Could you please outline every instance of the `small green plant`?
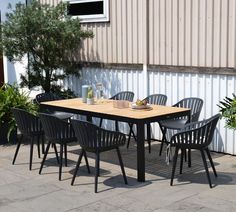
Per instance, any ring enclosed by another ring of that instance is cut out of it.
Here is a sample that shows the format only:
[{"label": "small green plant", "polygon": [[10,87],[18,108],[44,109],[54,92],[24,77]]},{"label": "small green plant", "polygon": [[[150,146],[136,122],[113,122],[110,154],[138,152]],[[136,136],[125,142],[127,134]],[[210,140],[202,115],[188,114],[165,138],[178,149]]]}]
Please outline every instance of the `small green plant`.
[{"label": "small green plant", "polygon": [[87,98],[92,99],[94,97],[93,94],[93,89],[90,87],[88,91],[88,93]]},{"label": "small green plant", "polygon": [[17,108],[24,109],[34,114],[36,114],[38,110],[38,106],[34,104],[33,103],[26,92],[20,90],[16,84],[13,85],[5,84],[0,88],[0,126],[4,124],[8,124],[8,135],[7,133],[8,141],[12,132],[15,128],[16,124],[13,116],[11,110],[13,108]]},{"label": "small green plant", "polygon": [[236,96],[235,94],[231,94],[233,95],[233,98],[225,97],[222,102],[221,100],[219,105],[218,105],[220,108],[220,112],[223,118],[225,118],[226,122],[226,126],[227,128],[236,129]]}]

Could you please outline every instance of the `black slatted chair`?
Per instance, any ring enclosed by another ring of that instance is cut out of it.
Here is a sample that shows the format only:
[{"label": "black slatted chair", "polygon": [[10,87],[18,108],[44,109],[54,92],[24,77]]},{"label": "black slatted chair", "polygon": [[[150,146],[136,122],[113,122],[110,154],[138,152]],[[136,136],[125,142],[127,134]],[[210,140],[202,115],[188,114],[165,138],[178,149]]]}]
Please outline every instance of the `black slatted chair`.
[{"label": "black slatted chair", "polygon": [[[60,146],[59,175],[59,180],[61,180],[62,167],[63,163],[63,151],[64,149],[65,161],[65,166],[67,166],[67,144],[71,142],[77,141],[77,139],[75,136],[74,131],[70,123],[67,122],[58,118],[53,115],[42,113],[40,113],[39,116],[43,128],[45,133],[45,136],[48,141],[48,142],[44,156],[40,167],[39,174],[41,174],[42,170],[44,164],[51,144],[55,144],[53,145],[59,144]],[[90,172],[89,167],[87,159],[86,154],[84,154],[87,167],[89,174]]]},{"label": "black slatted chair", "polygon": [[83,121],[75,120],[71,120],[72,125],[75,131],[75,134],[82,149],[80,156],[79,156],[72,180],[71,185],[73,185],[78,171],[83,154],[87,152],[91,152],[96,154],[96,159],[95,166],[96,170],[95,177],[95,193],[97,193],[97,185],[98,183],[99,169],[100,153],[114,149],[116,149],[118,156],[119,161],[123,175],[124,180],[127,185],[127,181],[123,164],[120,152],[119,147],[124,145],[126,140],[126,138],[125,134],[118,132],[116,132],[105,130],[91,123]]},{"label": "black slatted chair", "polygon": [[[63,99],[61,98],[55,94],[50,92],[46,93],[41,93],[36,95],[35,101],[38,106],[41,102],[52,101],[59,100]],[[60,119],[65,120],[69,120],[74,114],[58,111],[52,111],[48,109],[45,110],[40,112],[42,112],[51,114]],[[46,152],[45,151],[44,143],[42,143],[42,153]],[[56,145],[53,145],[56,152],[57,153]]]},{"label": "black slatted chair", "polygon": [[35,140],[36,138],[37,140],[38,154],[39,159],[40,157],[40,137],[43,141],[44,137],[44,133],[40,122],[38,117],[22,109],[14,108],[13,107],[12,112],[16,122],[17,126],[21,133],[21,136],[18,142],[14,157],[12,164],[14,165],[15,163],[16,158],[18,154],[19,149],[22,142],[23,136],[29,137],[31,141],[30,144],[30,156],[29,167],[30,171],[32,168],[33,148]]},{"label": "black slatted chair", "polygon": [[[149,104],[162,105],[166,105],[167,97],[166,95],[160,94],[152,94],[154,95],[150,95],[145,98]],[[147,124],[147,139],[149,147],[149,154],[151,151],[151,124]],[[127,149],[129,146],[131,134],[131,131],[130,129],[129,138],[127,144]],[[130,126],[131,130],[132,129],[133,125],[132,123]]]},{"label": "black slatted chair", "polygon": [[[37,95],[36,96],[35,100],[37,104],[40,104],[41,102],[52,101],[59,100],[63,99],[61,98],[55,94],[50,92],[48,93],[41,93]],[[46,111],[41,111],[47,113],[52,114],[58,118],[63,120],[67,120],[71,118],[73,115],[74,114],[64,112],[56,111],[52,111],[47,109]]]},{"label": "black slatted chair", "polygon": [[212,141],[212,140],[216,126],[220,116],[219,114],[218,114],[208,119],[198,122],[191,123],[186,125],[185,126],[180,132],[172,136],[170,141],[170,145],[175,148],[175,152],[173,161],[173,165],[170,185],[173,185],[173,181],[175,173],[176,166],[178,155],[179,150],[181,150],[180,175],[181,173],[182,175],[183,161],[183,155],[186,149],[195,149],[200,151],[205,169],[210,188],[212,188],[211,180],[210,177],[207,164],[205,153],[207,154],[209,160],[213,170],[215,176],[217,177],[217,175],[212,158],[211,157],[208,147]]},{"label": "black slatted chair", "polygon": [[[162,139],[161,144],[159,155],[161,155],[164,143],[168,143],[166,136],[167,129],[177,130],[181,130],[188,122],[189,120],[189,123],[198,121],[202,108],[203,104],[203,100],[199,98],[184,98],[173,106],[173,107],[177,107],[190,108],[191,110],[190,121],[186,116],[168,120],[160,121],[159,124],[163,135]],[[190,159],[189,162],[190,164]]]},{"label": "black slatted chair", "polygon": [[[114,100],[125,100],[131,102],[132,102],[134,97],[134,93],[130,91],[123,91],[121,92],[120,92],[116,94],[109,99]],[[115,121],[115,127],[116,131],[119,131],[118,121]],[[134,137],[135,135],[133,131],[132,128],[130,128],[129,141],[130,140],[131,134],[131,132]],[[100,119],[100,123],[99,125],[101,128],[102,124],[103,119]],[[131,127],[131,125],[131,124],[128,125]]]}]

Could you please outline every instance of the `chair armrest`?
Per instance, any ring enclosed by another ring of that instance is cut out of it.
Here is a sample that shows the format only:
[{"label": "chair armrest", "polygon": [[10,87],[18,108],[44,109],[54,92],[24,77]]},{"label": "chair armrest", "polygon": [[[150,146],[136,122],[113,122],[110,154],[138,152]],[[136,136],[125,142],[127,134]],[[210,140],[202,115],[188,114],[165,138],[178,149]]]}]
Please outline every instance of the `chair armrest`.
[{"label": "chair armrest", "polygon": [[115,146],[121,146],[125,144],[126,138],[125,134],[124,134],[120,132],[113,131],[107,130],[101,128],[97,128],[98,143],[98,147],[103,148],[107,148]]},{"label": "chair armrest", "polygon": [[173,146],[178,146],[181,148],[196,148],[208,146],[212,140],[215,129],[220,116],[221,115],[217,114],[212,117],[208,119],[201,121],[188,124],[180,131],[171,137],[170,144]]},{"label": "chair armrest", "polygon": [[190,130],[184,129],[186,130],[181,130],[181,131],[173,135],[170,140],[170,145],[173,146],[178,146],[182,148],[186,148],[194,145],[203,144],[205,143],[205,136],[200,133],[201,132],[201,128],[204,128],[204,126],[202,127],[197,127]]},{"label": "chair armrest", "polygon": [[185,125],[183,129],[180,130],[180,132],[183,132],[196,129],[199,128],[207,123],[208,120],[201,120],[203,121],[192,122]]}]

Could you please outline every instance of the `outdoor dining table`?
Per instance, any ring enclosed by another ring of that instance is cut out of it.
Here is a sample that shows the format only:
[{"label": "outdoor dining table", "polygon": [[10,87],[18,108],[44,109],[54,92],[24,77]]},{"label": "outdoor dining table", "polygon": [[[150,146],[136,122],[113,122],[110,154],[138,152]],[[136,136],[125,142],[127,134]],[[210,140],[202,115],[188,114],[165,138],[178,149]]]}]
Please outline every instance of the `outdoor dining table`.
[{"label": "outdoor dining table", "polygon": [[81,98],[77,98],[73,99],[61,100],[45,102],[40,103],[40,109],[47,109],[72,113],[86,116],[88,121],[92,122],[92,117],[96,117],[100,118],[113,120],[135,124],[137,127],[137,180],[141,182],[145,182],[145,145],[144,147],[145,136],[144,129],[146,124],[163,120],[182,116],[186,116],[190,117],[190,109],[186,108],[172,107],[169,106],[151,105],[151,108],[142,110],[138,109],[126,108],[115,108],[113,105],[113,100],[101,100],[92,105],[90,105],[83,103]]}]

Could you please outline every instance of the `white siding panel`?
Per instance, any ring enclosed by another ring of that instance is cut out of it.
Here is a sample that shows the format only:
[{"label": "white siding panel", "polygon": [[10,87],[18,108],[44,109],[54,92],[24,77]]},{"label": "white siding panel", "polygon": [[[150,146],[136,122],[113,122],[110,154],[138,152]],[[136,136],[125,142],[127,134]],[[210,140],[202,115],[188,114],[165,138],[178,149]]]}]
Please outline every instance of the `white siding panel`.
[{"label": "white siding panel", "polygon": [[[236,76],[188,73],[148,71],[149,79],[149,86],[148,94],[160,93],[168,96],[167,105],[172,105],[183,98],[188,97],[198,97],[203,99],[204,103],[200,118],[201,119],[207,118],[219,112],[219,109],[217,105],[225,96],[231,97],[236,91]],[[127,70],[111,69],[89,68],[84,68],[82,71],[82,75],[80,79],[72,78],[68,79],[64,85],[73,89],[79,97],[81,94],[81,84],[90,84],[94,86],[99,82],[103,83],[105,96],[108,98],[120,91],[130,90],[134,92],[135,94],[134,100],[144,98],[145,92],[142,85],[144,82],[143,72],[140,70]],[[224,120],[223,119],[218,122],[214,140],[211,146],[212,150],[236,155],[235,134],[233,130],[226,129]],[[161,136],[158,124],[154,124],[152,133],[154,137],[160,139]],[[123,131],[127,132],[127,126],[123,124],[119,125]],[[104,124],[109,127],[110,122],[105,121]]]},{"label": "white siding panel", "polygon": [[[150,32],[154,32],[154,36],[149,35],[149,43],[152,48],[149,48],[150,64],[163,65],[176,65],[210,67],[236,67],[236,0],[171,0],[150,0],[150,8],[155,8],[156,9],[149,14],[150,26],[149,24]],[[160,43],[157,45],[157,40]]]},{"label": "white siding panel", "polygon": [[[200,118],[201,119],[207,118],[219,112],[219,109],[217,105],[225,96],[232,96],[232,93],[236,93],[236,77],[234,76],[219,75],[205,74],[189,74],[177,73],[154,72],[149,72],[149,81],[153,83],[149,84],[149,94],[158,93],[162,93],[167,95],[168,97],[167,105],[171,105],[175,103],[183,98],[191,96],[192,97],[198,97],[203,99],[204,103]],[[232,130],[226,129],[224,120],[220,120],[217,126],[217,130],[215,138],[213,143],[211,147],[213,151],[225,152],[231,154],[236,154],[235,136],[235,132]],[[157,128],[154,132],[156,137],[160,139],[159,131]],[[159,82],[161,86],[155,86],[154,79],[157,83]]]},{"label": "white siding panel", "polygon": [[[92,42],[84,41],[84,57],[81,58],[90,62],[121,63],[142,63],[145,56],[145,42],[149,44],[148,48],[149,52],[149,63],[157,65],[179,65],[190,66],[213,67],[236,67],[236,0],[151,0],[147,1],[141,0],[110,0],[110,23],[82,24],[93,30],[95,36]],[[146,3],[149,2],[149,6],[148,25],[149,23],[148,41],[146,41],[146,35],[145,24],[143,24],[146,20]],[[39,0],[43,3],[55,4],[61,0]]]}]

